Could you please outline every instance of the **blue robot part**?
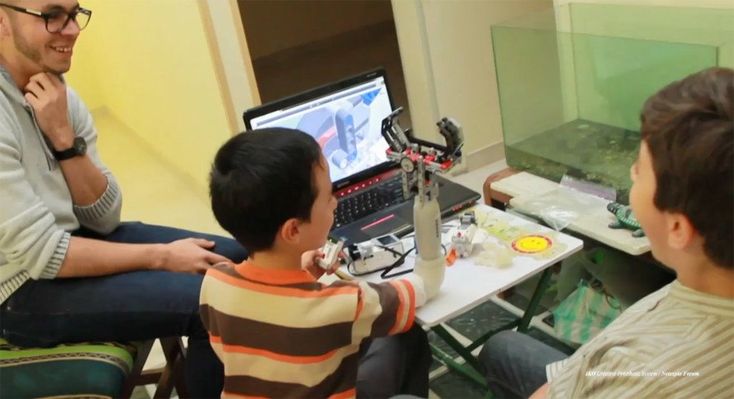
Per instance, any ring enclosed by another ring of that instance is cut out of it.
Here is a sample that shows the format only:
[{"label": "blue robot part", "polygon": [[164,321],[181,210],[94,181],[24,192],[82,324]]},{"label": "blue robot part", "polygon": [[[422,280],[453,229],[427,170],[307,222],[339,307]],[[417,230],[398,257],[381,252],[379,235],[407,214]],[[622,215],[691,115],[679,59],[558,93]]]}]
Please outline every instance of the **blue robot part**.
[{"label": "blue robot part", "polygon": [[374,100],[377,96],[381,90],[382,89],[378,89],[365,93],[361,95],[362,100],[365,104],[369,106]]},{"label": "blue robot part", "polygon": [[347,160],[350,162],[357,158],[357,154],[356,141],[353,116],[349,112],[343,109],[339,109],[335,114],[334,117],[338,140],[340,147],[347,155]]}]

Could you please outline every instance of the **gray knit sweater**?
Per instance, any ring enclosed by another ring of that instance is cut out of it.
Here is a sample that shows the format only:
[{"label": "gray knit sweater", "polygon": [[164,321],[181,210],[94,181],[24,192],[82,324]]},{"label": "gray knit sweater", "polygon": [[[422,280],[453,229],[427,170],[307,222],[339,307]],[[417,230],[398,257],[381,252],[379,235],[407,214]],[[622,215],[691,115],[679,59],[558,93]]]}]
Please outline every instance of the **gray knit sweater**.
[{"label": "gray knit sweater", "polygon": [[4,302],[18,288],[29,279],[54,279],[65,257],[69,242],[70,232],[82,226],[101,233],[109,233],[118,226],[122,201],[120,191],[111,173],[100,161],[96,147],[96,133],[90,113],[74,91],[67,87],[68,115],[76,136],[84,137],[88,144],[87,154],[107,178],[108,184],[105,192],[93,205],[81,207],[74,205],[61,169],[53,156],[35,120],[33,111],[7,72],[0,65],[0,179],[0,303]]}]

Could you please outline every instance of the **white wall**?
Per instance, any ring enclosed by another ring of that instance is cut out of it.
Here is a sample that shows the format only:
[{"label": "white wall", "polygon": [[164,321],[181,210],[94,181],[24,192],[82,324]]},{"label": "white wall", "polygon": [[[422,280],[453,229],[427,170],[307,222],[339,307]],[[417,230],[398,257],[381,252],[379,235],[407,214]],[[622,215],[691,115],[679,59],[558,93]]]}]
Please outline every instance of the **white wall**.
[{"label": "white wall", "polygon": [[[573,45],[559,46],[563,86],[572,95],[564,98],[565,111],[576,113],[575,117],[633,130],[639,129],[639,110],[647,97],[669,82],[711,65],[734,66],[734,0],[639,0],[633,1],[569,0],[555,0],[558,31],[573,32]],[[606,54],[618,54],[619,57],[598,61]],[[616,40],[598,39],[601,37],[620,38]]]},{"label": "white wall", "polygon": [[502,136],[500,113],[490,31],[490,25],[528,13],[551,8],[553,4],[552,0],[479,1],[465,0],[454,1],[438,0],[392,0],[393,9],[411,111],[411,119],[417,135],[435,140],[435,122],[441,116],[453,116],[463,125],[469,166],[473,168],[472,156],[476,156],[476,163],[484,163],[496,160],[504,156],[501,148]]},{"label": "white wall", "polygon": [[633,5],[673,6],[684,7],[728,8],[734,8],[734,0],[553,0],[554,4],[559,5],[571,3],[593,3],[610,4]]},{"label": "white wall", "polygon": [[473,160],[482,163],[503,155],[500,150],[503,138],[490,30],[492,24],[571,2],[719,8],[734,8],[734,0],[525,0],[505,1],[483,0],[392,0],[393,12],[396,25],[411,112],[411,118],[417,135],[436,141],[434,122],[441,116],[453,116],[463,124],[470,169]]},{"label": "white wall", "polygon": [[241,116],[245,110],[261,103],[253,69],[251,55],[248,47],[237,1],[233,0],[218,0],[204,3],[202,7],[209,17],[211,23],[209,32],[213,33],[213,56],[221,61],[218,75],[220,87],[230,108],[229,116],[230,124],[236,126],[236,130],[241,131],[245,129],[244,122]]}]

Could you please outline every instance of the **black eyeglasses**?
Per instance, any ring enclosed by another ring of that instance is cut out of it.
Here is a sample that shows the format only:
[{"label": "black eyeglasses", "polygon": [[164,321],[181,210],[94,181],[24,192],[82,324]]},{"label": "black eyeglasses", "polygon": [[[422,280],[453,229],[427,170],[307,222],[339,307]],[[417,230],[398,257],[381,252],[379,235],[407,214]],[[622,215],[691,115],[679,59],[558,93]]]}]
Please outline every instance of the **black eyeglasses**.
[{"label": "black eyeglasses", "polygon": [[79,30],[83,30],[88,24],[93,11],[79,7],[78,7],[70,12],[61,9],[45,12],[19,7],[12,5],[0,3],[0,6],[8,8],[15,11],[31,15],[44,19],[46,30],[50,33],[59,33],[68,25],[70,21],[74,21],[77,25]]}]

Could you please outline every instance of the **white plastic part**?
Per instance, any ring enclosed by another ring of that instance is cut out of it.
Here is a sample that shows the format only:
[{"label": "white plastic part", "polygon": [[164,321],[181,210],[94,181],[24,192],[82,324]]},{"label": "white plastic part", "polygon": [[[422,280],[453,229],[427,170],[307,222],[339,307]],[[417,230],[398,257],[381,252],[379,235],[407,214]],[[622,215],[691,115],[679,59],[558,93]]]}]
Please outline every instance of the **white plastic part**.
[{"label": "white plastic part", "polygon": [[321,249],[324,254],[324,258],[318,259],[317,263],[321,268],[325,269],[329,269],[338,259],[339,254],[343,247],[345,240],[339,240],[329,237],[325,245]]},{"label": "white plastic part", "polygon": [[414,272],[423,279],[426,296],[426,299],[430,299],[438,293],[444,278],[445,262],[441,252],[441,225],[440,210],[437,198],[437,187],[435,190],[424,198],[418,196],[414,197],[414,221],[417,256],[414,268]]}]

